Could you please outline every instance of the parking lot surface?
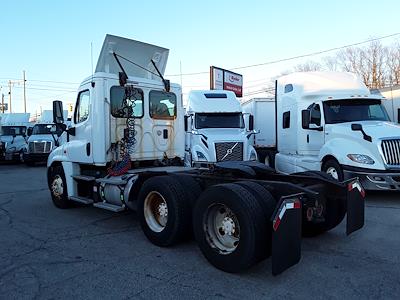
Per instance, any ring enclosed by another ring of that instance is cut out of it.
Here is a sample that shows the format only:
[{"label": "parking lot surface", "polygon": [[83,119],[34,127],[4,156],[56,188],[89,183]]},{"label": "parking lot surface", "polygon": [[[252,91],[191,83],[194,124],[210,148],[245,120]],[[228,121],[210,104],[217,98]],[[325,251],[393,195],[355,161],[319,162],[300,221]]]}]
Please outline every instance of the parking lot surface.
[{"label": "parking lot surface", "polygon": [[136,214],[132,212],[114,213],[91,207],[77,207],[65,210],[58,209],[52,204],[46,181],[46,170],[44,166],[31,167],[1,164],[0,169],[0,298],[46,299],[53,298],[84,299],[107,298],[128,299],[185,299],[226,298],[230,299],[293,298],[347,299],[351,298],[396,299],[400,294],[400,193],[375,193],[366,197],[366,219],[364,228],[346,238],[344,222],[333,230],[319,237],[303,239],[301,262],[277,277],[271,276],[271,263],[269,259],[241,274],[230,274],[217,270],[206,261],[193,241],[170,248],[160,248],[151,244],[142,233]]}]

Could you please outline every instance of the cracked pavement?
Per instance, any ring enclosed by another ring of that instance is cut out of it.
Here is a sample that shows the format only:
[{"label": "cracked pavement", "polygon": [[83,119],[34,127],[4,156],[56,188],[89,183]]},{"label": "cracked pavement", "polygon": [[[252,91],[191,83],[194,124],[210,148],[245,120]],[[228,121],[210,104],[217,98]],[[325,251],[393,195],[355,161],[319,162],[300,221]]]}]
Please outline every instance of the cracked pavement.
[{"label": "cracked pavement", "polygon": [[301,262],[277,277],[271,276],[271,263],[268,259],[242,274],[226,274],[212,267],[202,256],[194,241],[181,244],[171,248],[159,248],[149,243],[141,231],[136,215],[132,212],[114,213],[91,207],[77,207],[61,211],[53,206],[46,184],[45,166],[27,167],[23,165],[2,165],[0,167],[0,299],[56,299],[63,298],[86,299],[109,298],[132,299],[204,299],[208,298],[253,299],[282,297],[289,298],[349,298],[394,299],[400,295],[400,193],[376,193],[367,196],[366,223],[364,228],[350,236],[345,237],[345,223],[322,236],[303,240]]}]

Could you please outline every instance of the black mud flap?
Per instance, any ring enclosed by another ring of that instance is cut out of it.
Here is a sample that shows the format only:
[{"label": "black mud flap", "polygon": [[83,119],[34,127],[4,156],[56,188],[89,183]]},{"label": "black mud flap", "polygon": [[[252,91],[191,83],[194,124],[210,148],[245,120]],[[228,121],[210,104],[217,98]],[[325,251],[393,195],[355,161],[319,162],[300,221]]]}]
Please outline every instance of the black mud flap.
[{"label": "black mud flap", "polygon": [[362,228],[364,224],[365,196],[365,191],[358,179],[353,179],[347,182],[346,181],[348,190],[347,197],[347,219],[346,234],[348,235],[355,231],[356,231]]},{"label": "black mud flap", "polygon": [[301,194],[281,198],[277,207],[272,216],[272,224],[273,228],[272,239],[272,274],[277,275],[299,262],[301,257],[301,244],[302,222],[302,215]]}]

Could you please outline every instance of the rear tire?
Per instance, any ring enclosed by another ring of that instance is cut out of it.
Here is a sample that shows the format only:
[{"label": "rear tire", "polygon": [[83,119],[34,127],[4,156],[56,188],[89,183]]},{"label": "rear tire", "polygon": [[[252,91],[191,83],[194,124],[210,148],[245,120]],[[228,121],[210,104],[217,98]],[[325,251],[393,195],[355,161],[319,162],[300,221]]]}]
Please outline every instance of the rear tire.
[{"label": "rear tire", "polygon": [[276,206],[276,201],[269,191],[259,184],[254,182],[246,181],[242,181],[240,182],[235,182],[235,184],[239,185],[245,188],[254,195],[261,207],[263,211],[264,215],[264,219],[266,223],[267,229],[266,235],[264,239],[262,239],[263,243],[262,247],[259,248],[259,256],[260,260],[267,258],[271,255],[272,243],[272,223],[271,218]]},{"label": "rear tire", "polygon": [[186,196],[184,186],[173,176],[166,175],[164,176],[156,176],[145,181],[140,191],[138,199],[138,215],[142,229],[147,238],[155,245],[163,247],[170,246],[190,236],[191,230],[191,213],[190,204]]},{"label": "rear tire", "polygon": [[224,271],[233,273],[242,271],[250,267],[260,259],[259,252],[265,242],[268,228],[263,211],[255,196],[245,188],[236,184],[221,184],[212,186],[204,191],[197,202],[193,211],[193,225],[195,237],[201,251],[208,261],[215,267]]}]

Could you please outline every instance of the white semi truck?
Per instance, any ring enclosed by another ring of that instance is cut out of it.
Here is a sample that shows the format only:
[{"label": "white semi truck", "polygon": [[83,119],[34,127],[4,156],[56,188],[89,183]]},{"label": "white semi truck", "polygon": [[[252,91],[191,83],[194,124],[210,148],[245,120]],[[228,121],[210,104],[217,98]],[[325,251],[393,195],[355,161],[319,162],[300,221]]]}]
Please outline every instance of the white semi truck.
[{"label": "white semi truck", "polygon": [[9,114],[4,114],[1,119],[0,128],[0,160],[6,160],[11,161],[11,160],[23,162],[24,154],[27,150],[27,130],[30,125],[29,120],[30,113],[11,113]]},{"label": "white semi truck", "polygon": [[191,91],[188,96],[185,118],[185,166],[193,166],[206,167],[217,162],[230,161],[257,161],[257,156],[256,151],[250,143],[249,139],[253,132],[245,128],[245,124],[241,106],[239,101],[233,92],[229,91],[207,90],[200,91]]},{"label": "white semi truck", "polygon": [[54,123],[67,133],[68,141],[50,152],[47,164],[48,184],[54,204],[60,208],[68,208],[75,202],[117,212],[129,209],[135,210],[145,236],[155,245],[169,246],[189,237],[193,233],[202,252],[209,262],[219,269],[229,272],[239,272],[272,255],[272,272],[278,274],[299,261],[301,252],[301,234],[317,235],[336,227],[344,218],[347,212],[347,234],[359,229],[364,225],[364,191],[356,178],[344,183],[336,182],[317,172],[299,174],[290,176],[277,174],[261,163],[237,161],[218,162],[207,168],[184,167],[183,162],[185,151],[184,113],[180,86],[163,79],[168,53],[167,49],[115,36],[107,35],[100,54],[95,73],[83,81],[79,88],[71,127],[67,129],[63,122],[62,105],[60,101],[53,102]]},{"label": "white semi truck", "polygon": [[[28,128],[27,132],[29,137],[27,141],[28,145],[27,150],[24,155],[24,160],[27,165],[32,165],[37,162],[46,162],[50,152],[56,147],[63,142],[61,135],[63,134],[62,130],[58,129],[58,131],[54,133],[50,132],[53,124],[53,112],[50,110],[44,110],[40,117],[32,128]],[[64,110],[63,114],[65,121],[67,118],[67,110]]]},{"label": "white semi truck", "polygon": [[[255,99],[243,104],[244,110],[254,115],[255,128],[261,128],[260,132],[253,140],[261,160],[275,167],[276,171],[286,174],[312,170],[323,171],[340,181],[355,177],[359,177],[366,190],[400,190],[400,127],[390,121],[387,113],[382,104],[382,96],[370,93],[368,89],[356,75],[349,73],[325,72],[307,72],[305,73],[294,73],[277,79],[275,101]],[[268,109],[270,117],[259,113]],[[276,141],[272,145],[270,141]]]}]

